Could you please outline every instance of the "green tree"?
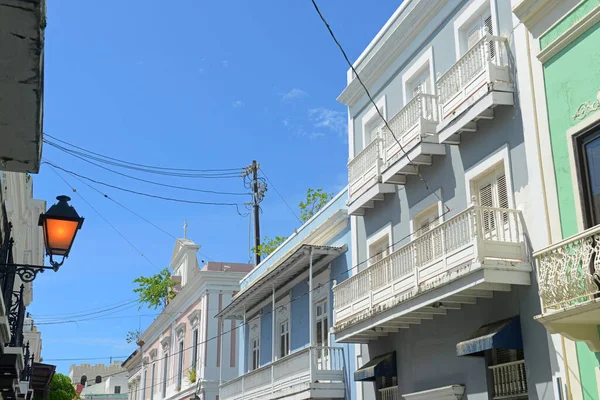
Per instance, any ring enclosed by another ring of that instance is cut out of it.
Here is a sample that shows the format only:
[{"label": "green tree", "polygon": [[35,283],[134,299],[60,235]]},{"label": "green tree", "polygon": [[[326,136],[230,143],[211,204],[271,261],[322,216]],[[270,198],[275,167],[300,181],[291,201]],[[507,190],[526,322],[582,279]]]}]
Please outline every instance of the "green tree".
[{"label": "green tree", "polygon": [[[303,223],[307,222],[308,220],[333,198],[334,194],[324,192],[322,188],[316,189],[317,190],[309,188],[306,195],[306,200],[299,203],[300,213],[300,218]],[[257,253],[262,256],[266,256],[273,252],[276,248],[284,242],[288,238],[285,236],[275,236],[275,238],[271,238],[267,236],[264,236],[260,245],[251,248],[252,252],[256,254]]]},{"label": "green tree", "polygon": [[301,211],[300,218],[302,222],[306,222],[333,198],[334,194],[324,192],[322,188],[317,189],[313,189],[309,188],[306,195],[306,202],[299,202],[300,213]]},{"label": "green tree", "polygon": [[72,383],[68,376],[60,373],[55,373],[52,379],[50,386],[49,396],[49,400],[72,400],[78,398],[78,396]]},{"label": "green tree", "polygon": [[262,256],[266,256],[273,252],[273,251],[288,238],[284,236],[275,236],[275,238],[271,238],[267,236],[264,236],[259,246],[255,246],[251,248],[252,252],[257,253]]},{"label": "green tree", "polygon": [[133,331],[128,331],[126,339],[127,343],[137,343],[140,337],[142,332],[138,329],[137,329]]},{"label": "green tree", "polygon": [[138,284],[138,287],[134,289],[134,292],[138,294],[140,303],[145,305],[149,308],[156,309],[165,307],[171,299],[175,297],[175,293],[173,290],[175,283],[171,278],[171,271],[166,267],[157,274],[147,277],[143,276],[136,278],[133,282]]}]

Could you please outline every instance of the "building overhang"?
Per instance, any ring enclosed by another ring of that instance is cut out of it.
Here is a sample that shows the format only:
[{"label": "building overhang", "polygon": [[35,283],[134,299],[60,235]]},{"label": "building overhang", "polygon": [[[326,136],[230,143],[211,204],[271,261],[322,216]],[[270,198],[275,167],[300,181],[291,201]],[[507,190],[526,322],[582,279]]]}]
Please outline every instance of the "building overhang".
[{"label": "building overhang", "polygon": [[44,31],[46,23],[46,7],[45,0],[5,0],[0,5],[0,63],[2,70],[0,78],[0,122],[0,169],[9,171],[37,173],[39,170],[42,146],[44,77]]},{"label": "building overhang", "polygon": [[560,334],[574,341],[582,341],[586,343],[592,352],[600,352],[600,298],[596,298],[588,302],[572,305],[559,310],[536,316],[534,319],[543,324],[548,331],[553,334]]},{"label": "building overhang", "polygon": [[37,399],[44,400],[48,398],[49,391],[51,382],[56,370],[56,366],[48,364],[38,363],[33,363],[32,369],[31,380],[30,386],[34,393],[34,397]]},{"label": "building overhang", "polygon": [[291,250],[284,256],[234,297],[229,305],[216,316],[227,319],[243,319],[246,310],[251,309],[273,293],[273,287],[277,288],[291,281],[309,269],[310,260],[312,256],[313,268],[315,272],[329,263],[347,250],[347,245],[339,247],[302,244]]}]

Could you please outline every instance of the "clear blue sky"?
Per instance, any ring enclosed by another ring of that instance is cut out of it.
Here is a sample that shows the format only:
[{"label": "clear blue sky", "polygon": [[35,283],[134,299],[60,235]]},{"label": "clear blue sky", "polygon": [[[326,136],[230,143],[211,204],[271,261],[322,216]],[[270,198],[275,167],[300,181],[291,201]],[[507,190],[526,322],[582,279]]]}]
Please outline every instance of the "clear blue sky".
[{"label": "clear blue sky", "polygon": [[[295,210],[308,187],[337,191],[346,186],[348,149],[345,107],[335,100],[345,86],[347,66],[308,0],[262,1],[177,1],[106,0],[102,1],[48,0],[45,58],[44,132],[102,154],[142,163],[183,168],[228,168],[244,166],[257,159],[268,176]],[[58,273],[44,273],[34,283],[34,300],[30,308],[42,332],[44,361],[57,364],[59,371],[66,373],[72,361],[52,361],[61,358],[106,357],[88,362],[108,362],[110,356],[128,355],[135,347],[124,342],[127,331],[148,326],[156,312],[135,307],[104,315],[102,319],[50,325],[48,316],[88,311],[134,299],[132,280],[137,276],[154,274],[158,270],[139,254],[76,194],[70,193],[73,204],[86,219],[70,257]],[[140,197],[108,188],[101,190],[178,238],[183,235],[183,220],[189,221],[188,237],[202,246],[201,252],[214,261],[246,262],[248,258],[248,218],[242,218],[230,207],[180,204]],[[350,56],[355,60],[401,2],[377,0],[319,1],[320,6]],[[159,268],[168,265],[175,240],[63,173],[80,194]],[[42,155],[62,167],[114,184],[159,195],[204,201],[241,201],[237,198],[161,188],[120,177],[85,163],[46,145]],[[272,236],[289,234],[299,224],[272,188],[262,205],[262,233]],[[45,164],[34,178],[34,196],[52,204],[56,195],[71,192],[68,186]],[[138,174],[141,178],[198,188],[234,191],[244,191],[241,179],[178,179]]]}]

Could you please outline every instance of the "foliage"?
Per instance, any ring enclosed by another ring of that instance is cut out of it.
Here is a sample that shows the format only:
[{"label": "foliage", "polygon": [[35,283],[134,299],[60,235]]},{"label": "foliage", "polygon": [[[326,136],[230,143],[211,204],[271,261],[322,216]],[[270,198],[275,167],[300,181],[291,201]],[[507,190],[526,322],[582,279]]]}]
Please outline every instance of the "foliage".
[{"label": "foliage", "polygon": [[176,283],[171,279],[171,271],[167,268],[165,268],[156,274],[148,277],[143,276],[136,278],[133,282],[138,284],[138,287],[134,289],[134,292],[138,294],[140,303],[145,305],[149,308],[157,309],[166,307],[168,301],[175,297],[175,293],[172,289]]},{"label": "foliage", "polygon": [[300,218],[302,222],[306,222],[316,213],[324,206],[334,197],[334,193],[328,193],[324,192],[322,188],[317,189],[313,189],[309,188],[306,195],[306,202],[299,202],[300,213]]},{"label": "foliage", "polygon": [[268,236],[264,236],[259,246],[255,246],[251,248],[252,252],[257,253],[262,256],[266,256],[273,252],[273,251],[287,239],[287,237],[281,236],[277,236],[272,239]]},{"label": "foliage", "polygon": [[[300,218],[303,223],[307,222],[308,220],[333,198],[334,194],[324,192],[322,188],[316,189],[308,188],[306,196],[306,201],[299,203],[300,214]],[[251,251],[262,256],[267,256],[272,252],[288,238],[284,236],[276,236],[273,239],[267,236],[264,236],[259,246],[255,246],[251,248]]]},{"label": "foliage", "polygon": [[72,383],[68,376],[60,373],[55,373],[52,379],[50,386],[49,396],[49,400],[72,400],[78,398],[78,396]]},{"label": "foliage", "polygon": [[196,373],[196,369],[195,367],[191,367],[190,371],[189,369],[188,378],[190,383],[195,383],[197,378]]},{"label": "foliage", "polygon": [[137,329],[133,331],[128,331],[126,339],[127,343],[137,343],[140,337],[142,332],[141,333],[140,329]]}]

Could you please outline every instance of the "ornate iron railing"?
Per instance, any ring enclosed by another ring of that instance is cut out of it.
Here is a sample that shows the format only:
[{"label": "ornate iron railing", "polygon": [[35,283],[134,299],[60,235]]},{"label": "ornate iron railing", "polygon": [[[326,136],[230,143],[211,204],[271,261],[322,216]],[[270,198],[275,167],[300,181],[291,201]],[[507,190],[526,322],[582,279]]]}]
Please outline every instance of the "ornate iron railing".
[{"label": "ornate iron railing", "polygon": [[8,318],[11,334],[11,341],[7,345],[11,347],[23,347],[24,338],[23,331],[24,322],[26,310],[25,309],[23,293],[24,289],[24,285],[22,284],[18,292],[12,292],[12,300],[7,307],[9,308]]},{"label": "ornate iron railing", "polygon": [[600,296],[600,226],[597,226],[534,253],[537,264],[539,291],[544,313],[588,301]]}]

